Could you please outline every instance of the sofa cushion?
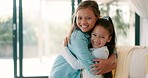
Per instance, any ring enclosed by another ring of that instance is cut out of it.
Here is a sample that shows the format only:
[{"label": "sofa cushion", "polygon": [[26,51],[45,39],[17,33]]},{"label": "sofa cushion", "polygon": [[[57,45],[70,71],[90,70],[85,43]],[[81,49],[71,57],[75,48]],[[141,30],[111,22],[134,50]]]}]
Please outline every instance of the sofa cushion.
[{"label": "sofa cushion", "polygon": [[115,76],[115,78],[146,78],[146,56],[148,53],[148,48],[139,46],[118,46],[117,49],[118,55],[117,66]]},{"label": "sofa cushion", "polygon": [[134,50],[131,58],[130,66],[129,70],[130,69],[129,77],[132,78],[146,78],[146,56],[148,53],[148,48],[143,47],[139,47]]}]

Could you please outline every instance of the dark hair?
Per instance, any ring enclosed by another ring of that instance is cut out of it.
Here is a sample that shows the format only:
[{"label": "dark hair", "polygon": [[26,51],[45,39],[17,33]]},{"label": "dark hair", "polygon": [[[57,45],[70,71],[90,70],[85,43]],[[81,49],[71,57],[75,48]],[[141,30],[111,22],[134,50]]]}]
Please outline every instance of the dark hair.
[{"label": "dark hair", "polygon": [[92,0],[88,0],[80,2],[74,14],[73,15],[73,23],[72,24],[77,28],[78,28],[76,24],[76,14],[79,10],[87,8],[91,8],[95,16],[98,18],[100,17],[100,12],[97,2]]},{"label": "dark hair", "polygon": [[109,51],[109,55],[111,55],[115,50],[116,40],[116,36],[114,26],[112,20],[109,16],[105,16],[107,17],[100,18],[96,21],[95,26],[97,26],[98,25],[104,27],[109,33],[111,37],[112,35],[111,41],[106,43],[107,48],[108,46]]},{"label": "dark hair", "polygon": [[[116,41],[116,36],[114,26],[112,20],[109,16],[104,16],[106,17],[100,18],[96,21],[95,26],[99,26],[98,25],[103,27],[109,32],[110,36],[112,36],[111,40],[109,41],[111,42],[108,42],[105,44],[107,47],[109,51],[109,56],[115,51]],[[112,78],[112,73],[110,72],[103,74],[104,78]]]}]

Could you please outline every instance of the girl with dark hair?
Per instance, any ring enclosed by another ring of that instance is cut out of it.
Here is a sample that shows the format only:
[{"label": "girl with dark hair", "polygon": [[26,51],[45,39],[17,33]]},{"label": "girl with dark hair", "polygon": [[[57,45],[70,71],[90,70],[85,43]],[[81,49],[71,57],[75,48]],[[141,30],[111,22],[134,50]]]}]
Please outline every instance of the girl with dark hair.
[{"label": "girl with dark hair", "polygon": [[[115,44],[116,38],[114,37],[116,37],[114,28],[111,18],[108,16],[106,16],[106,17],[98,19],[96,22],[95,26],[92,31],[91,34],[91,47],[89,49],[91,54],[96,58],[103,59],[107,59],[115,50]],[[75,69],[82,69],[82,77],[80,78],[112,78],[112,73],[110,72],[100,75],[95,75],[88,72],[83,66],[80,61],[71,54],[67,47],[65,47],[63,51],[61,53],[62,55],[71,66]]]}]

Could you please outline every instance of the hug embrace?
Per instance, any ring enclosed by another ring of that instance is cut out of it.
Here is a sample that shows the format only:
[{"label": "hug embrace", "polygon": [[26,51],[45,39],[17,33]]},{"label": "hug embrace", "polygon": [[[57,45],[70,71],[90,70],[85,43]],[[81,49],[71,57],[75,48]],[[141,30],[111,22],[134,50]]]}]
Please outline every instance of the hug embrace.
[{"label": "hug embrace", "polygon": [[96,1],[88,0],[84,1],[82,1],[78,6],[73,16],[73,20],[72,27],[67,38],[65,39],[68,39],[64,42],[68,44],[67,45],[63,47],[62,52],[61,50],[61,55],[57,56],[53,65],[49,78],[112,78],[112,74],[111,71],[116,68],[116,64],[115,62],[117,55],[116,50],[115,52],[116,40],[116,36],[113,23],[110,17],[108,16],[104,17],[100,17],[100,13],[98,5]]}]

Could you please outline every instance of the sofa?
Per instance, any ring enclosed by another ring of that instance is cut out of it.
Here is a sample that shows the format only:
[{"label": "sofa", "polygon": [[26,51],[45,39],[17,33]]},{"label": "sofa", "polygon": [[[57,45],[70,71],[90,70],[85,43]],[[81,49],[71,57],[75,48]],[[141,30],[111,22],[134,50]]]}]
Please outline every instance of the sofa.
[{"label": "sofa", "polygon": [[115,49],[117,49],[118,56],[117,63],[117,67],[114,71],[113,69],[113,78],[148,78],[148,47],[138,46],[119,46]]}]

